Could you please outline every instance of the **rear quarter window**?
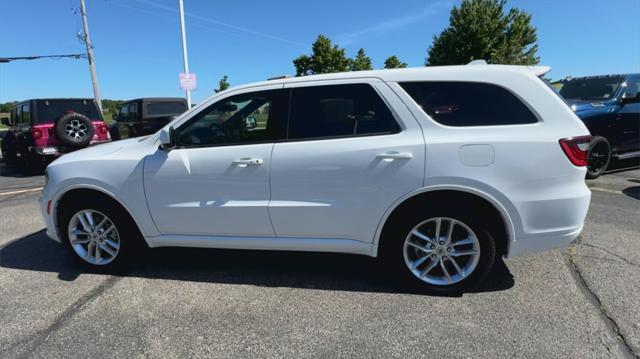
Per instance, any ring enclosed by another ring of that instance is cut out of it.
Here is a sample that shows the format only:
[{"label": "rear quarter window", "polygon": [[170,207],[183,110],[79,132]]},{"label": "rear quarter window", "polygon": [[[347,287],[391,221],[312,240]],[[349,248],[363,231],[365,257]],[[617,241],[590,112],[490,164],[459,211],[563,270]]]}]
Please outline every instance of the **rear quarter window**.
[{"label": "rear quarter window", "polygon": [[146,103],[146,114],[149,116],[175,115],[181,114],[187,110],[186,103],[180,102],[163,101],[161,102],[152,102]]},{"label": "rear quarter window", "polygon": [[492,84],[472,82],[430,82],[404,82],[399,84],[431,118],[443,125],[463,127],[468,126],[489,126],[529,124],[538,122],[537,118],[527,106],[516,96],[505,88]]}]

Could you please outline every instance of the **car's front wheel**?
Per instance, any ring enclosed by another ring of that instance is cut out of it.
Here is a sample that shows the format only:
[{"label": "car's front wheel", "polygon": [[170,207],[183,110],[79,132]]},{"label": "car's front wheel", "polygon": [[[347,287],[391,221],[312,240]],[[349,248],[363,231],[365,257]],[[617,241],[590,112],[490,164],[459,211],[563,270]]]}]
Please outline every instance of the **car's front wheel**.
[{"label": "car's front wheel", "polygon": [[421,214],[415,214],[398,224],[394,231],[396,238],[385,238],[388,242],[384,249],[384,255],[403,281],[412,287],[437,294],[457,294],[472,289],[482,281],[493,266],[496,252],[495,242],[487,227],[472,214],[464,210],[445,210],[439,211],[426,211]]},{"label": "car's front wheel", "polygon": [[130,217],[118,206],[110,202],[90,197],[83,199],[75,198],[65,203],[60,221],[59,231],[65,245],[74,258],[83,266],[92,270],[103,272],[123,271],[130,267],[130,260],[140,241],[139,233]]}]

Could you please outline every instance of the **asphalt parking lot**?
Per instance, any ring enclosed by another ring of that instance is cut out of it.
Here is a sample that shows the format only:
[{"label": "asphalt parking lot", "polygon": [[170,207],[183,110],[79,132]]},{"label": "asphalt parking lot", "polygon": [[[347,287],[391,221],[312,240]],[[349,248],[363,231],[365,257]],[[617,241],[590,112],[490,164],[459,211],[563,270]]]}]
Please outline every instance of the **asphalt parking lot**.
[{"label": "asphalt parking lot", "polygon": [[383,276],[373,259],[351,255],[216,250],[165,249],[150,251],[126,277],[82,273],[73,263],[62,246],[46,238],[36,203],[42,176],[24,177],[4,165],[0,167],[0,357],[36,357],[379,357],[574,357],[579,358],[638,357],[640,350],[640,169],[617,171],[589,183],[594,193],[585,229],[578,242],[570,248],[506,260],[498,265],[490,280],[475,292],[458,297],[434,297],[405,292]]}]

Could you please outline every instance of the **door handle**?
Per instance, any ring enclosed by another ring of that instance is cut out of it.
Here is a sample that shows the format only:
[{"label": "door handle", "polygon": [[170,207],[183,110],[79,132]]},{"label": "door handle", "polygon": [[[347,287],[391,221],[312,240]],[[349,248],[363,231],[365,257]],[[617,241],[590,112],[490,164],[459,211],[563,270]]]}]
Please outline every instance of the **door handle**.
[{"label": "door handle", "polygon": [[233,163],[234,164],[238,165],[240,167],[244,167],[257,165],[261,165],[264,161],[260,158],[242,158],[240,159],[234,160]]},{"label": "door handle", "polygon": [[387,162],[390,162],[397,159],[412,159],[413,155],[411,153],[401,152],[387,152],[389,153],[378,154],[376,158],[380,159]]}]

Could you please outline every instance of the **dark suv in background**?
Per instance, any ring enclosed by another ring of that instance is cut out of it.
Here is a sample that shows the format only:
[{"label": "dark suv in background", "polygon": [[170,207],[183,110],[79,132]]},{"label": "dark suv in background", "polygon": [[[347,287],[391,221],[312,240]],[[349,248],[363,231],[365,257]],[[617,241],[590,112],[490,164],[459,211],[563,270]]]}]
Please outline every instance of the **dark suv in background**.
[{"label": "dark suv in background", "polygon": [[174,118],[187,110],[187,101],[183,98],[141,98],[128,101],[119,106],[118,113],[110,127],[109,131],[113,139],[116,140],[146,135],[154,133],[164,126]]},{"label": "dark suv in background", "polygon": [[10,127],[2,141],[1,148],[4,161],[9,164],[18,164],[28,172],[42,170],[46,164],[63,154],[94,144],[110,141],[107,125],[104,123],[102,115],[93,99],[31,99],[19,103],[11,109],[10,118],[1,119],[4,124]]},{"label": "dark suv in background", "polygon": [[560,93],[585,124],[594,138],[590,145],[588,172],[586,177],[591,178],[599,177],[607,168],[611,158],[619,160],[640,157],[640,74],[624,74],[620,75],[595,76],[575,78],[569,78],[563,81]]}]

